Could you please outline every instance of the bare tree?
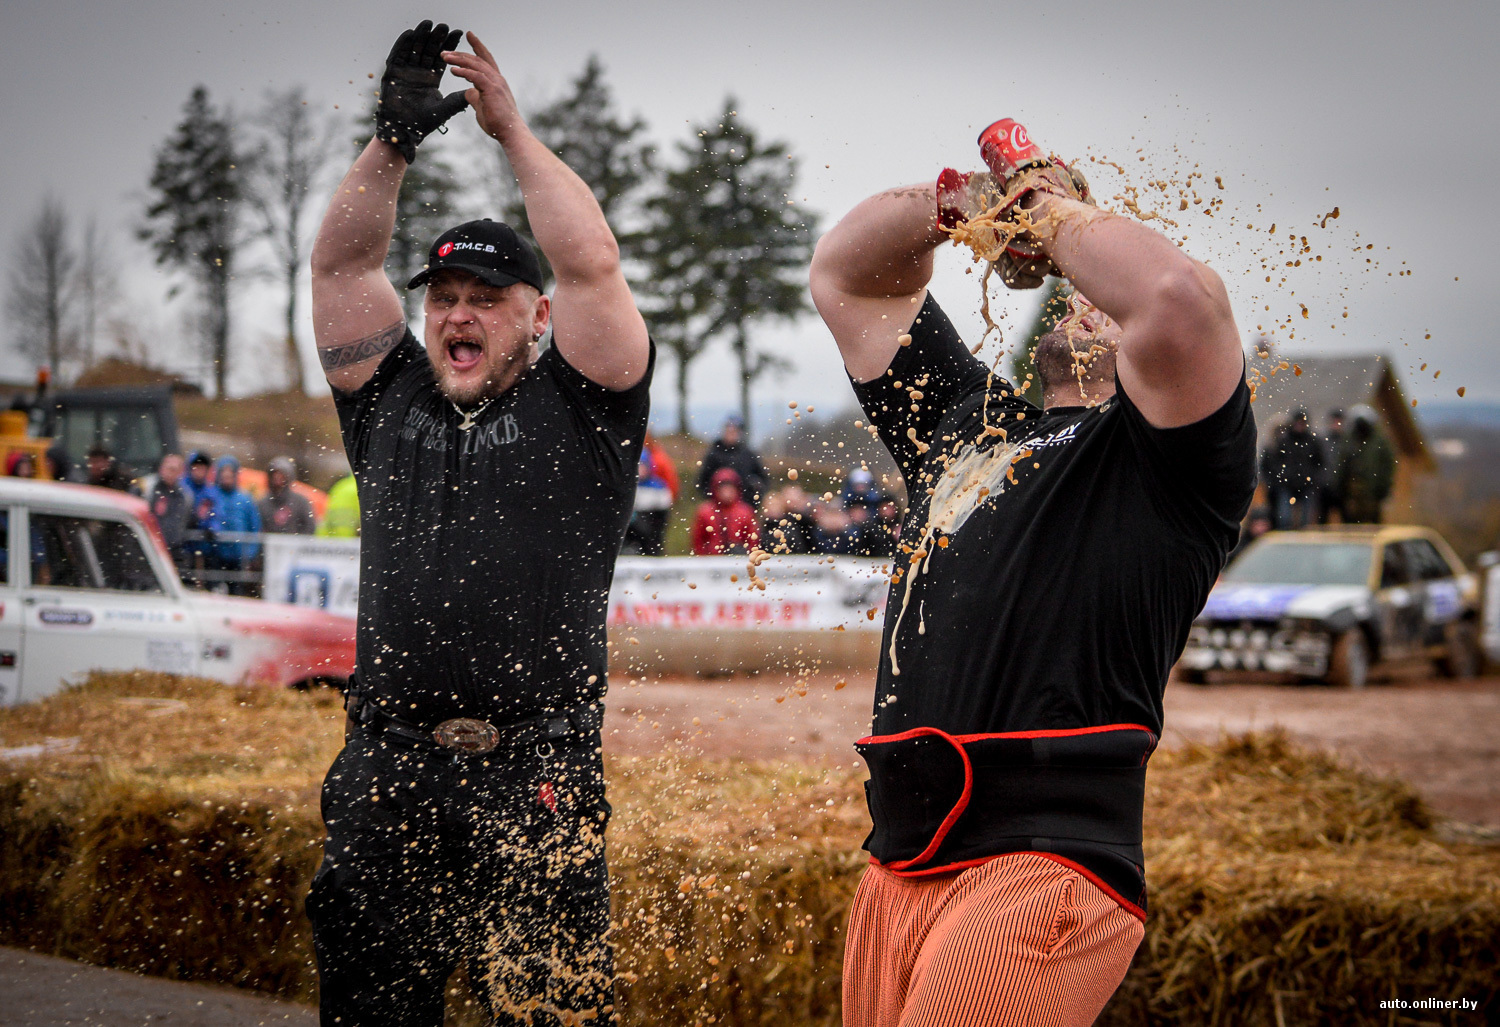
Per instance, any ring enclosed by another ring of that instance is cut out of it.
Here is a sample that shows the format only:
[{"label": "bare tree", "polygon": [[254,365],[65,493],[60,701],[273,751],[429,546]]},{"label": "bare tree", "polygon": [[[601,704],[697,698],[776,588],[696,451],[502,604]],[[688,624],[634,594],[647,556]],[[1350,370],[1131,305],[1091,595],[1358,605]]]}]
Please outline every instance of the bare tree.
[{"label": "bare tree", "polygon": [[98,337],[101,323],[108,320],[119,298],[119,283],[114,269],[113,251],[105,234],[94,217],[90,217],[84,226],[75,275],[79,310],[79,360],[85,369],[98,359]]},{"label": "bare tree", "polygon": [[46,366],[55,378],[64,358],[71,355],[73,319],[77,298],[71,287],[78,256],[68,240],[68,219],[60,201],[50,196],[44,200],[40,211],[19,237],[13,257],[6,306],[8,315],[15,323],[16,347],[39,366]]},{"label": "bare tree", "polygon": [[258,221],[256,235],[265,238],[271,247],[275,273],[285,290],[284,315],[285,356],[290,389],[299,393],[304,387],[300,345],[297,335],[298,290],[308,233],[307,214],[310,198],[330,157],[335,127],[330,120],[316,116],[301,85],[270,94],[252,122],[257,139],[247,184],[247,196]]}]

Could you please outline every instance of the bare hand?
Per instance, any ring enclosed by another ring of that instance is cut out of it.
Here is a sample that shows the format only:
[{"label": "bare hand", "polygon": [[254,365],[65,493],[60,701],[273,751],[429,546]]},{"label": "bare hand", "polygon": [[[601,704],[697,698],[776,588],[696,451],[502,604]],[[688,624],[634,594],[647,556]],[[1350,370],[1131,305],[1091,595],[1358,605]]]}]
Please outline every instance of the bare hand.
[{"label": "bare hand", "polygon": [[466,91],[465,98],[474,111],[480,127],[504,146],[514,133],[525,126],[510,86],[499,70],[496,60],[473,31],[467,33],[467,39],[475,53],[471,54],[455,51],[446,51],[441,55],[453,74],[470,82],[473,87]]}]

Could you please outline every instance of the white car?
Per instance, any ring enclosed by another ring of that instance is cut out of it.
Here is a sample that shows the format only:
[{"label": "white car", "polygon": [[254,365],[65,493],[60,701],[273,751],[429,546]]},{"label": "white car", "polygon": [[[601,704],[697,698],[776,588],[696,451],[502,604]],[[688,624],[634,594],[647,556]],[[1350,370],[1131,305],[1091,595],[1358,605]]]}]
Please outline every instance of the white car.
[{"label": "white car", "polygon": [[0,538],[5,542],[0,571],[0,707],[41,699],[94,670],[149,670],[208,677],[235,684],[295,685],[346,680],[354,669],[354,619],[295,606],[195,592],[181,585],[163,538],[145,502],[127,493],[78,485],[0,477]]}]

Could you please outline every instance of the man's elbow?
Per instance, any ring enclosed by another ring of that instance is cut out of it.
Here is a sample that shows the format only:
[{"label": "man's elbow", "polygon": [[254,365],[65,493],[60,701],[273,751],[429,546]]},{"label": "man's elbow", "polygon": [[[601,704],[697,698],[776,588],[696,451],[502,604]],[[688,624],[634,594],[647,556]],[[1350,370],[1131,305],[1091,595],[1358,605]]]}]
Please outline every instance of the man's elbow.
[{"label": "man's elbow", "polygon": [[622,269],[620,248],[612,233],[606,232],[601,235],[581,240],[561,259],[552,261],[556,275],[582,282],[598,281],[618,275]]},{"label": "man's elbow", "polygon": [[1147,318],[1157,332],[1170,336],[1181,336],[1181,341],[1192,343],[1212,337],[1233,326],[1233,316],[1227,292],[1221,279],[1211,268],[1184,255],[1183,260],[1175,262],[1158,276],[1151,293]]},{"label": "man's elbow", "polygon": [[843,280],[838,244],[833,231],[821,237],[816,244],[809,268],[809,282],[815,301],[817,296],[821,292],[838,290]]},{"label": "man's elbow", "polygon": [[1198,261],[1185,257],[1182,261],[1176,262],[1159,276],[1154,292],[1154,304],[1159,310],[1181,317],[1204,320],[1230,317],[1230,308],[1227,292],[1221,278],[1211,269]]},{"label": "man's elbow", "polygon": [[337,247],[315,241],[313,248],[309,256],[309,268],[311,277],[316,280],[335,277],[355,270],[354,262],[350,260],[347,253],[340,253]]}]

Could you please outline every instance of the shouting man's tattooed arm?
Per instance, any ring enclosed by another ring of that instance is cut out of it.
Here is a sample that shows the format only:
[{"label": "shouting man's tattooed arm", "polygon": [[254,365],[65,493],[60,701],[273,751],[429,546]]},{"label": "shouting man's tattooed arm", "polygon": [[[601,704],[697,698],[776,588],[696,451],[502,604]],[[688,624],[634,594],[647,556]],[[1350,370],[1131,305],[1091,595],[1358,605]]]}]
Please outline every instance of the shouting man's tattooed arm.
[{"label": "shouting man's tattooed arm", "polygon": [[407,165],[397,147],[378,139],[369,143],[340,184],[321,223],[311,257],[314,325],[321,362],[330,384],[343,392],[355,391],[368,380],[385,355],[400,342],[406,329],[401,302],[383,268],[394,224],[396,199]]},{"label": "shouting man's tattooed arm", "polygon": [[319,347],[319,356],[323,369],[331,378],[334,372],[346,367],[371,361],[377,366],[381,357],[400,342],[406,332],[406,324],[401,320],[377,333],[348,343]]}]

